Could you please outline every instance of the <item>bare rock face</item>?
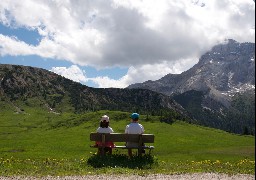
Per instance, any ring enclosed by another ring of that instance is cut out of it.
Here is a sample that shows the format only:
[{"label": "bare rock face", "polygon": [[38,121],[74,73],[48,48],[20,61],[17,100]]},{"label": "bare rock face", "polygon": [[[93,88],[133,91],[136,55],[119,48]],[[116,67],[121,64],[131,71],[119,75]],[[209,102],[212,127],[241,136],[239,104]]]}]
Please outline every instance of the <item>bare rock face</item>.
[{"label": "bare rock face", "polygon": [[143,83],[133,84],[126,88],[138,88],[149,89],[169,95],[181,93],[191,90],[203,91],[207,91],[211,92],[217,96],[223,94],[225,98],[232,96],[238,92],[246,92],[244,91],[255,89],[255,43],[239,43],[233,40],[228,40],[227,43],[218,45],[213,47],[212,50],[204,54],[199,60],[199,62],[187,71],[180,74],[169,74],[160,79],[156,81],[147,81]]},{"label": "bare rock face", "polygon": [[[196,104],[196,101],[189,101],[196,94],[200,100],[200,109],[197,113],[191,112],[193,117],[197,119],[201,124],[213,127],[217,127],[222,126],[223,122],[228,111],[232,110],[234,106],[234,102],[238,96],[242,96],[249,95],[253,100],[255,96],[255,43],[239,43],[233,40],[229,39],[225,43],[214,46],[210,51],[205,53],[199,60],[199,62],[190,69],[180,74],[169,74],[158,80],[154,81],[147,81],[143,83],[133,84],[126,88],[137,88],[148,89],[171,96],[187,110],[192,111],[191,104],[189,110],[188,103]],[[194,91],[201,92],[200,99],[197,93],[190,93]],[[255,102],[251,101],[249,104],[255,107]],[[255,110],[250,112],[254,118],[255,116]],[[213,123],[206,122],[208,118]],[[256,121],[250,119],[247,121],[254,121],[254,126]],[[185,102],[184,97],[188,97]],[[213,119],[212,115],[217,117]],[[208,110],[208,114],[204,112]],[[249,102],[246,100],[245,104]],[[239,98],[243,99],[247,98]]]}]

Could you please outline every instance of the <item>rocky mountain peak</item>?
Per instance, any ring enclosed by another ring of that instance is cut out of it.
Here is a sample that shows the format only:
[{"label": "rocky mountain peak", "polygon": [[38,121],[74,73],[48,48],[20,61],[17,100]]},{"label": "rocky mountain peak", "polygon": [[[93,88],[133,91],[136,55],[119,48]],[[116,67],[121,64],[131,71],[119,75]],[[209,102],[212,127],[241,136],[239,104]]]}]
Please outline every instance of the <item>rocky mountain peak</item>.
[{"label": "rocky mountain peak", "polygon": [[255,88],[255,43],[239,43],[233,40],[228,40],[227,43],[222,44],[214,46],[211,51],[204,54],[200,59],[198,64],[194,67],[196,70],[196,74],[201,74],[202,77],[204,77],[206,83],[210,86],[221,92],[225,95],[233,97],[234,93],[241,92],[246,90]]},{"label": "rocky mountain peak", "polygon": [[202,55],[197,64],[187,71],[177,75],[169,74],[160,79],[156,81],[149,81],[142,83],[131,85],[127,88],[144,88],[149,89],[169,95],[183,93],[190,90],[206,91],[210,91],[215,94],[216,98],[219,96],[223,97],[226,99],[231,96],[238,92],[243,92],[247,90],[255,89],[255,43],[238,43],[237,41],[229,39],[225,43],[214,46],[211,50]]},{"label": "rocky mountain peak", "polygon": [[246,42],[242,43],[229,39],[223,43],[215,46],[210,50],[201,56],[198,63],[188,70],[180,74],[169,74],[156,81],[148,81],[143,83],[139,83],[128,86],[128,88],[137,88],[148,89],[171,96],[187,110],[201,124],[208,126],[222,128],[234,132],[242,132],[241,123],[243,123],[254,131],[255,119],[255,101],[253,101],[255,97],[255,43]]}]

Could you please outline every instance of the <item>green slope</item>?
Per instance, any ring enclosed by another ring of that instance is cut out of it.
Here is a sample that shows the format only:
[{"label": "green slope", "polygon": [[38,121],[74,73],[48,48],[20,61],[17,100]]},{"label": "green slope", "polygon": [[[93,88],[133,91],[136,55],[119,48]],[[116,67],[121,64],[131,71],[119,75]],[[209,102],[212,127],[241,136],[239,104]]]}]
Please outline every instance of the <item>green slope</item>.
[{"label": "green slope", "polygon": [[[98,126],[100,117],[104,114],[109,114],[111,121],[111,126],[115,132],[124,132],[125,127],[129,122],[129,113],[113,111],[103,111],[91,112],[84,114],[60,114],[50,113],[42,109],[26,108],[26,112],[17,113],[12,107],[7,107],[0,103],[1,107],[0,114],[0,172],[4,175],[23,174],[28,175],[49,174],[56,175],[71,174],[110,173],[141,173],[141,169],[118,168],[108,167],[96,169],[86,163],[93,155],[97,150],[89,147],[93,142],[88,141],[90,132],[94,132]],[[255,161],[255,136],[244,136],[232,134],[223,131],[189,124],[181,121],[177,121],[172,124],[160,123],[159,117],[151,116],[147,119],[142,114],[141,122],[144,126],[147,133],[155,134],[155,140],[153,153],[156,164],[149,170],[143,170],[144,173],[174,173],[211,171],[237,173],[254,173]],[[125,150],[114,151],[115,154],[127,153]]]}]

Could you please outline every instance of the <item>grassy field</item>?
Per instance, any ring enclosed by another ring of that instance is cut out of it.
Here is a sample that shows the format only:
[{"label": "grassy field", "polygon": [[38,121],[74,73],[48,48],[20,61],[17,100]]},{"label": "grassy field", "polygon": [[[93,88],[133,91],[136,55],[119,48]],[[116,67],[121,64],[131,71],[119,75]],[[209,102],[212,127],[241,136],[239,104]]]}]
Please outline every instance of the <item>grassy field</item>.
[{"label": "grassy field", "polygon": [[168,174],[198,172],[221,172],[234,174],[238,173],[255,174],[255,137],[237,135],[214,129],[194,125],[179,121],[172,124],[168,124],[159,122],[159,117],[151,117],[141,116],[140,122],[143,124],[147,133],[155,134],[155,148],[151,154],[139,158],[137,157],[130,159],[126,156],[126,150],[114,150],[114,156],[99,157],[95,155],[97,149],[88,147],[94,143],[89,141],[89,134],[96,131],[99,124],[100,117],[105,114],[110,115],[111,125],[115,132],[124,132],[125,127],[129,122],[129,113],[121,112],[101,111],[82,114],[59,114],[29,107],[24,107],[21,113],[17,113],[12,107],[7,107],[0,103],[1,107],[0,114],[0,176],[19,175],[31,175],[35,176],[52,175],[77,175],[109,173],[114,174],[138,174],[163,173]]}]

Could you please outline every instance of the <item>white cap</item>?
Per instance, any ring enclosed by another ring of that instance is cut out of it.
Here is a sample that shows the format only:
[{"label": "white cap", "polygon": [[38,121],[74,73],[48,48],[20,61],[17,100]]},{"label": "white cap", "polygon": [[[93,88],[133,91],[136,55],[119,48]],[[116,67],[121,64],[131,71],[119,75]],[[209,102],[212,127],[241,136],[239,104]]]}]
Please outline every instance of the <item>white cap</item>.
[{"label": "white cap", "polygon": [[105,119],[106,122],[109,122],[109,117],[106,115],[105,115],[101,117],[101,118],[102,123]]}]

